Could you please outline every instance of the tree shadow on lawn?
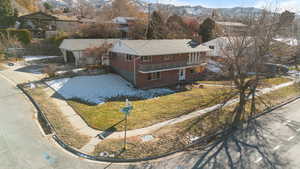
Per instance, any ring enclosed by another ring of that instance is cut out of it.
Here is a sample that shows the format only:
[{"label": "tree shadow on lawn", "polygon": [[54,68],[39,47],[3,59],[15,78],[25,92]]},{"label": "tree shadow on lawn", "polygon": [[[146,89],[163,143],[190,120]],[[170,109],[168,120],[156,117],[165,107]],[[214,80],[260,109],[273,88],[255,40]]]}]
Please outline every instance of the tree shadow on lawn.
[{"label": "tree shadow on lawn", "polygon": [[97,137],[102,140],[104,140],[104,139],[112,134],[118,130],[114,127],[116,126],[123,122],[125,119],[124,119],[120,121],[110,127],[106,129],[102,132],[96,135],[96,137]]},{"label": "tree shadow on lawn", "polygon": [[42,65],[29,65],[15,70],[16,71],[26,73],[38,74],[42,74],[43,68],[46,66]]}]

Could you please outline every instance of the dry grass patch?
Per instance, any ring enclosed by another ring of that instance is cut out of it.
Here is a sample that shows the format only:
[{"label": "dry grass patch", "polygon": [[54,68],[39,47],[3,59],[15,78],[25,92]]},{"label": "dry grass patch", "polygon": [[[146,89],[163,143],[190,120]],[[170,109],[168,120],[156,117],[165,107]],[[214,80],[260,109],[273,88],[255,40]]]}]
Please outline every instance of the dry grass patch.
[{"label": "dry grass patch", "polygon": [[39,87],[32,90],[28,90],[29,93],[39,105],[42,110],[50,121],[51,123],[54,127],[57,135],[67,144],[79,149],[84,146],[88,142],[90,138],[77,132],[72,126],[71,124],[59,109],[56,104],[52,102],[50,98],[49,99],[45,93],[44,94],[43,88]]}]

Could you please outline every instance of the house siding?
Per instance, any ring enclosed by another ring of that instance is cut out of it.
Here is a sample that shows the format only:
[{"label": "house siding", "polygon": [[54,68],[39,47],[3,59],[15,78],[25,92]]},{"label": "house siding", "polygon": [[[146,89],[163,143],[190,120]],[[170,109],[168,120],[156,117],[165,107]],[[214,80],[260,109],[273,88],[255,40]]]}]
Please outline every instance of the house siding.
[{"label": "house siding", "polygon": [[[159,87],[175,85],[179,83],[179,70],[160,71],[160,79],[152,80],[148,80],[149,73],[142,73],[138,71],[141,64],[142,65],[156,64],[181,62],[185,63],[188,61],[189,55],[188,53],[184,54],[170,55],[155,56],[151,56],[151,60],[147,62],[142,62],[140,56],[134,56],[134,59],[131,61],[126,61],[125,56],[123,57],[116,55],[116,53],[111,53],[111,66],[114,71],[119,74],[127,80],[136,85],[136,87],[144,89],[154,88]],[[190,82],[201,79],[202,75],[203,74],[195,72],[193,73],[190,71],[195,68],[186,68],[185,81]],[[136,79],[134,79],[134,60],[136,60]],[[167,56],[171,56],[172,59],[168,60],[163,59]]]},{"label": "house siding", "polygon": [[124,78],[134,84],[134,70],[133,61],[134,59],[130,61],[126,61],[125,58],[125,57],[118,56],[116,53],[111,53],[110,59],[111,67],[114,72],[119,74]]}]

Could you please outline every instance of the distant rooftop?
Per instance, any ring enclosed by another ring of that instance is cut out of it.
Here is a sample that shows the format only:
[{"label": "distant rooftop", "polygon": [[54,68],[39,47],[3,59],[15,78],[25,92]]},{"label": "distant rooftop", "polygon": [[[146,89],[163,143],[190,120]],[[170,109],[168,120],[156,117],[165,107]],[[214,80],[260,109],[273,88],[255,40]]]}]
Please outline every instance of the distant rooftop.
[{"label": "distant rooftop", "polygon": [[241,27],[245,27],[248,25],[242,24],[244,23],[234,22],[216,22],[217,24],[225,26],[232,26]]}]

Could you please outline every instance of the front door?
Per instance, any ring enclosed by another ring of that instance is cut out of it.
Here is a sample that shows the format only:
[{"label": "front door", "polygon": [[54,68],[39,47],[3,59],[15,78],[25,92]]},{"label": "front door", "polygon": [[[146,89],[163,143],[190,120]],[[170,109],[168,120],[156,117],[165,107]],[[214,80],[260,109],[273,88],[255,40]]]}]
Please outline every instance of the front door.
[{"label": "front door", "polygon": [[182,81],[186,80],[186,69],[179,69],[179,81]]}]

